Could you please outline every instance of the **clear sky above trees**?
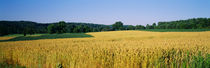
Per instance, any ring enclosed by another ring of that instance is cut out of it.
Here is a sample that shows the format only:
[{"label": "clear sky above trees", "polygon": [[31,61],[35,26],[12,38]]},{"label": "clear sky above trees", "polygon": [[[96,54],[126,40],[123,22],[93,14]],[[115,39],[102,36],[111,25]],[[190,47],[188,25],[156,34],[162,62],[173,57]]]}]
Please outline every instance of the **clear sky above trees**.
[{"label": "clear sky above trees", "polygon": [[155,22],[162,21],[169,21],[176,20],[193,18],[202,17],[210,17],[210,0],[0,0],[0,20],[26,20],[44,23],[48,23],[62,21],[60,20],[66,21],[81,22],[85,22],[110,25],[116,22],[117,21],[121,21],[126,25],[132,25],[143,24],[141,25],[151,24]]}]

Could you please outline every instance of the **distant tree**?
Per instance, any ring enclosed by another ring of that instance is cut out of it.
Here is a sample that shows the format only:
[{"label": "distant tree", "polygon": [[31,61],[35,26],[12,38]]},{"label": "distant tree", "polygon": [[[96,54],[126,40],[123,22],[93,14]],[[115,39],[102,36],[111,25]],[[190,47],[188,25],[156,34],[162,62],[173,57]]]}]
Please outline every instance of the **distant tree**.
[{"label": "distant tree", "polygon": [[[53,33],[61,33],[70,32],[68,33],[75,32],[97,32],[102,31],[121,30],[128,29],[128,26],[123,26],[123,23],[119,21],[114,23],[114,24],[110,26],[110,25],[93,24],[89,23],[71,23],[67,23],[63,21],[61,21],[57,23],[49,24],[43,23],[39,23],[28,21],[0,21],[0,36],[11,34],[26,34],[43,33],[48,33],[46,32]],[[136,24],[135,29],[171,29],[210,29],[210,18],[191,18],[193,19],[181,20],[165,22],[162,22],[154,23],[150,25],[148,24],[147,26],[137,25]],[[129,29],[133,29],[133,27],[131,26],[129,26]],[[31,28],[26,28],[26,27],[30,27]],[[84,26],[79,26],[82,25]],[[156,24],[156,28],[155,26]],[[35,27],[32,27],[33,26]]]},{"label": "distant tree", "polygon": [[84,29],[84,33],[87,32],[91,32],[91,28],[88,26],[84,26],[83,29]]},{"label": "distant tree", "polygon": [[67,29],[66,28],[66,22],[64,21],[60,21],[57,25],[57,29],[56,33],[66,33]]},{"label": "distant tree", "polygon": [[29,26],[25,26],[22,33],[23,33],[24,37],[25,36],[28,34],[32,35],[33,34],[35,33],[35,28],[34,30],[35,26],[33,25],[27,25]]},{"label": "distant tree", "polygon": [[[158,22],[158,28],[161,29],[165,29],[166,25],[165,26],[166,22]],[[178,25],[178,27],[179,27],[179,26]]]},{"label": "distant tree", "polygon": [[164,22],[158,22],[157,28],[158,27],[160,29],[208,29],[208,28],[210,25],[209,21],[208,23],[208,18],[192,18],[194,19],[180,20],[176,21]]},{"label": "distant tree", "polygon": [[80,32],[78,27],[77,27],[73,29],[73,33],[79,33]]},{"label": "distant tree", "polygon": [[73,31],[75,33],[81,33],[85,32],[84,25],[79,25],[77,27],[76,25],[76,29],[75,27]]},{"label": "distant tree", "polygon": [[55,24],[51,24],[47,27],[48,29],[48,33],[51,34],[56,33],[56,28]]},{"label": "distant tree", "polygon": [[114,22],[116,23],[112,25],[112,28],[115,30],[123,30],[124,28],[123,27],[123,23],[120,21],[116,22]]},{"label": "distant tree", "polygon": [[35,26],[33,25],[30,26],[26,28],[26,33],[31,35],[34,34],[35,34],[35,28],[34,30]]},{"label": "distant tree", "polygon": [[24,28],[23,33],[24,36],[26,36],[28,32],[28,29],[26,28]]},{"label": "distant tree", "polygon": [[146,29],[151,29],[151,27],[148,23],[146,26]]},{"label": "distant tree", "polygon": [[206,29],[210,29],[210,18],[208,18],[207,25]]},{"label": "distant tree", "polygon": [[109,26],[107,26],[103,28],[102,31],[110,31],[111,29],[111,27]]},{"label": "distant tree", "polygon": [[4,26],[0,24],[0,36],[7,35],[9,34],[6,26]]},{"label": "distant tree", "polygon": [[135,30],[135,26],[131,25],[128,25],[127,30]]},{"label": "distant tree", "polygon": [[23,32],[23,35],[26,36],[26,32]]},{"label": "distant tree", "polygon": [[60,21],[60,22],[54,24],[50,24],[47,28],[48,28],[48,33],[52,34],[55,33],[66,33],[67,29],[66,28],[66,23],[64,21]]},{"label": "distant tree", "polygon": [[135,29],[145,29],[145,26],[141,25],[136,25]]},{"label": "distant tree", "polygon": [[92,32],[98,32],[98,31],[95,27],[94,29],[93,27]]},{"label": "distant tree", "polygon": [[157,28],[156,23],[153,23],[152,25],[152,29],[156,29]]},{"label": "distant tree", "polygon": [[76,26],[72,24],[71,24],[67,25],[66,29],[67,27],[67,32],[69,33],[73,33],[74,28],[76,28]]}]

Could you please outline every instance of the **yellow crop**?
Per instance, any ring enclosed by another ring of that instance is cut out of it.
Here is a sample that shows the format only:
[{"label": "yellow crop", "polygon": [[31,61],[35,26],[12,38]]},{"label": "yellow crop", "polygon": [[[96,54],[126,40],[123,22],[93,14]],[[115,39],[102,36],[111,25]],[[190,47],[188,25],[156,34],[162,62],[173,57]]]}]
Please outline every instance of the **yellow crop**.
[{"label": "yellow crop", "polygon": [[179,67],[183,66],[184,62],[182,61],[187,61],[185,65],[190,65],[191,62],[193,62],[193,56],[198,56],[200,51],[205,60],[207,54],[210,54],[210,31],[204,32],[157,32],[135,31],[111,31],[109,32],[98,32],[86,33],[95,37],[83,38],[74,38],[52,39],[31,40],[29,41],[16,41],[0,42],[0,62],[7,62],[11,64],[19,64],[31,68],[55,68],[59,66],[63,66],[65,68],[137,68],[144,67],[150,68],[175,67]]}]

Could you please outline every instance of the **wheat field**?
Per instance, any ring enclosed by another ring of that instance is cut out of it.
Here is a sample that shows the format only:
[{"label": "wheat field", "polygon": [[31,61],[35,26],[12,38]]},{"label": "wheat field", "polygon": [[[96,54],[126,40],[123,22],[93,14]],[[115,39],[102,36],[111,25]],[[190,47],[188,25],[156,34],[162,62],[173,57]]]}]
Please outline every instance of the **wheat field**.
[{"label": "wheat field", "polygon": [[[14,41],[0,42],[0,62],[5,62],[9,64],[18,64],[24,66],[28,68],[55,68],[59,67],[70,68],[200,68],[209,68],[210,64],[210,31],[202,32],[158,32],[136,31],[111,31],[107,32],[91,32],[86,34],[94,36],[93,37],[83,38],[73,38],[51,39],[45,39],[25,41]],[[8,37],[0,37],[0,39],[9,39],[12,37],[6,38]]]}]

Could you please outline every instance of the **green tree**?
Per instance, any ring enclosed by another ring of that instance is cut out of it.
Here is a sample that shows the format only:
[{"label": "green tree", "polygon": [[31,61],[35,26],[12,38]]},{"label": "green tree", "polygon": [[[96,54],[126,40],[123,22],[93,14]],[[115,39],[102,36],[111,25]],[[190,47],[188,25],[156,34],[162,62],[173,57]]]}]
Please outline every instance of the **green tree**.
[{"label": "green tree", "polygon": [[84,31],[85,32],[90,32],[91,31],[89,26],[85,26],[83,27]]},{"label": "green tree", "polygon": [[76,29],[76,26],[71,24],[67,25],[66,29],[67,27],[67,32],[72,33],[74,29],[75,27]]},{"label": "green tree", "polygon": [[6,26],[4,26],[0,24],[0,36],[7,35],[9,34],[7,29]]},{"label": "green tree", "polygon": [[135,26],[131,25],[130,24],[127,28],[127,30],[135,30]]},{"label": "green tree", "polygon": [[146,26],[146,29],[151,29],[151,27],[148,23]]},{"label": "green tree", "polygon": [[30,25],[25,27],[24,27],[23,31],[23,35],[26,36],[28,34],[32,35],[33,34],[35,33],[35,28],[34,30],[35,26],[34,25]]},{"label": "green tree", "polygon": [[[89,28],[84,26],[85,25],[78,25],[77,27],[76,25],[76,29],[75,27],[73,31],[75,33],[84,33],[86,31],[85,28]],[[89,30],[87,30],[87,31],[88,31]]]},{"label": "green tree", "polygon": [[66,23],[63,21],[58,22],[60,23],[51,24],[47,27],[48,29],[48,33],[52,34],[55,33],[66,33],[67,29],[66,28]]},{"label": "green tree", "polygon": [[25,27],[23,31],[23,35],[26,36],[29,32],[29,27]]},{"label": "green tree", "polygon": [[123,23],[120,21],[116,22],[114,22],[116,23],[112,25],[113,30],[123,30],[124,28],[123,27]]},{"label": "green tree", "polygon": [[60,21],[57,25],[57,29],[56,33],[66,33],[67,29],[66,28],[66,22],[64,21]]},{"label": "green tree", "polygon": [[103,28],[102,31],[110,31],[111,30],[110,26],[107,26]]},{"label": "green tree", "polygon": [[48,29],[48,33],[51,34],[56,33],[56,28],[55,24],[51,24],[47,27]]},{"label": "green tree", "polygon": [[152,25],[152,29],[156,29],[157,28],[156,23],[153,23]]},{"label": "green tree", "polygon": [[145,29],[145,26],[141,25],[136,25],[135,29]]}]

